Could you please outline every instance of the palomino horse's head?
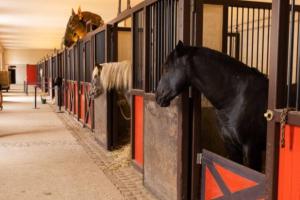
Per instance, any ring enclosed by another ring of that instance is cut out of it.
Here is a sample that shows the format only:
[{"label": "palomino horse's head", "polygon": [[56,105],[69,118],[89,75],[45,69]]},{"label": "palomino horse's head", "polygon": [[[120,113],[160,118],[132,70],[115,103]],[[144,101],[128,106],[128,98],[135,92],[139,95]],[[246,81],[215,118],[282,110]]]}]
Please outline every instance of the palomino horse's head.
[{"label": "palomino horse's head", "polygon": [[188,68],[184,65],[186,65],[187,55],[185,51],[185,47],[181,41],[179,41],[179,42],[175,48],[168,56],[164,65],[164,72],[159,82],[158,87],[156,93],[156,101],[160,106],[164,107],[169,106],[172,99],[173,99],[187,87],[191,84],[190,83],[188,76]]},{"label": "palomino horse's head", "polygon": [[98,64],[97,63],[93,71],[92,76],[91,83],[91,87],[90,96],[93,98],[95,98],[102,94],[104,90],[102,84],[101,85],[100,75],[102,68],[102,66]]},{"label": "palomino horse's head", "polygon": [[86,34],[86,25],[84,21],[83,20],[83,12],[82,14],[81,9],[79,6],[78,11],[77,15],[74,10],[73,8],[72,10],[72,14],[69,19],[66,30],[64,38],[64,45],[68,47],[72,46],[73,43],[78,42],[76,41],[85,36]]}]

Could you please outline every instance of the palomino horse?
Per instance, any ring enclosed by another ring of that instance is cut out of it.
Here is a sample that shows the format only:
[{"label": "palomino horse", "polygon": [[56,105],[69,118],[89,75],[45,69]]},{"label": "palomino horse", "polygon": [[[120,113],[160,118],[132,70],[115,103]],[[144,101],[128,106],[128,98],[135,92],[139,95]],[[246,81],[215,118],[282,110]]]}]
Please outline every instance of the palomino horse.
[{"label": "palomino horse", "polygon": [[125,106],[129,107],[130,97],[130,93],[129,93],[131,86],[131,73],[132,67],[131,63],[127,61],[117,62],[105,63],[98,65],[96,65],[93,71],[92,76],[90,96],[93,98],[97,98],[100,95],[105,91],[109,91],[113,89],[117,91],[118,97],[118,104],[120,108],[121,113],[126,120],[131,119],[125,113],[122,108]]},{"label": "palomino horse", "polygon": [[267,106],[268,80],[266,76],[255,69],[247,66],[241,62],[227,55],[207,48],[186,46],[180,41],[175,48],[169,55],[164,66],[166,71],[161,78],[156,93],[156,101],[161,106],[170,106],[170,101],[188,87],[192,86],[199,90],[212,104],[215,108],[218,122],[220,127],[220,133],[223,139],[230,158],[235,161],[260,171],[262,166],[262,161],[261,156],[266,148],[266,120],[264,116]]}]

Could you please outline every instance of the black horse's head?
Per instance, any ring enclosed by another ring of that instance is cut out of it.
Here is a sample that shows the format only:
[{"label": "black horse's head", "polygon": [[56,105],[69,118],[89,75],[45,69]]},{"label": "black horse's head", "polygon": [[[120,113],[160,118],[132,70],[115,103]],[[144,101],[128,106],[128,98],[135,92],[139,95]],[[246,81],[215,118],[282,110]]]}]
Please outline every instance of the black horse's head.
[{"label": "black horse's head", "polygon": [[173,51],[169,54],[163,67],[164,68],[164,72],[160,80],[156,93],[156,101],[160,106],[164,107],[169,106],[172,99],[173,99],[187,87],[190,85],[188,73],[189,69],[188,70],[187,61],[188,55],[186,51],[186,48],[180,40],[177,45]]}]

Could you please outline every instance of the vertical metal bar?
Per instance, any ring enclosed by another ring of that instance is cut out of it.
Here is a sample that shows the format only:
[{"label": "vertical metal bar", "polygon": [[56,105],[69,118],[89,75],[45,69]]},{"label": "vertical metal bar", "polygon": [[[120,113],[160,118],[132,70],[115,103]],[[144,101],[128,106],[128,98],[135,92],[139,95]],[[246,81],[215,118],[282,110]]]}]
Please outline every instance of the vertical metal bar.
[{"label": "vertical metal bar", "polygon": [[121,12],[121,0],[119,0],[118,9],[118,14],[117,14],[118,16]]},{"label": "vertical metal bar", "polygon": [[247,48],[246,49],[246,63],[248,66],[248,62],[249,48],[249,8],[247,8],[247,39],[246,44]]},{"label": "vertical metal bar", "polygon": [[253,53],[254,47],[254,22],[255,18],[254,17],[255,13],[255,9],[253,7],[252,12],[252,39],[251,44],[252,42],[251,47],[251,67],[253,67],[253,59],[254,55],[253,57],[254,51]]},{"label": "vertical metal bar", "polygon": [[270,41],[270,27],[271,29],[270,24],[270,19],[271,9],[268,9],[268,22],[267,37],[267,61],[266,65],[267,63],[267,67],[266,69],[268,75],[269,73],[269,57]]},{"label": "vertical metal bar", "polygon": [[[269,85],[268,108],[269,109],[273,110],[277,108],[281,108],[286,105],[284,101],[286,93],[285,94],[286,76],[286,69],[288,49],[288,39],[289,7],[289,1],[282,1],[278,0],[272,2],[272,26],[271,35],[272,33],[270,44],[271,44],[270,53],[270,66]],[[268,122],[267,131],[267,139],[266,162],[266,200],[272,200],[277,198],[278,184],[278,153],[280,125],[273,120]]]},{"label": "vertical metal bar", "polygon": [[239,40],[238,36],[239,32],[239,22],[238,24],[239,16],[239,9],[240,8],[236,7],[236,36],[235,41],[236,39],[235,44],[236,44],[235,47],[235,55],[236,59],[240,60],[239,59],[239,47],[236,45],[239,45]]},{"label": "vertical metal bar", "polygon": [[263,30],[262,35],[262,58],[261,63],[262,73],[264,73],[264,49],[265,37],[265,33],[264,35],[265,31],[265,9],[263,9],[263,21],[262,32]]},{"label": "vertical metal bar", "polygon": [[258,15],[257,26],[257,48],[256,63],[256,68],[258,69],[259,68],[258,64],[259,56],[259,42],[260,44],[259,40],[259,36],[260,22],[260,9],[256,10],[258,11]]},{"label": "vertical metal bar", "polygon": [[240,58],[240,59],[243,63],[243,48],[244,34],[243,35],[244,29],[244,7],[242,7],[242,17],[241,22],[242,20],[241,25],[241,39],[242,37],[241,42],[241,50],[240,53],[241,51]]},{"label": "vertical metal bar", "polygon": [[230,11],[231,15],[230,13],[231,17],[230,15],[231,19],[229,20],[231,21],[230,28],[230,38],[229,51],[229,55],[232,56],[232,36],[233,22],[233,8],[234,7],[230,6],[231,10],[230,8],[231,12]]},{"label": "vertical metal bar", "polygon": [[293,59],[294,41],[294,22],[295,4],[295,0],[292,0],[290,16],[290,22],[289,39],[289,50],[290,48],[288,59],[287,84],[287,107],[290,107],[290,94],[292,82],[292,75]]},{"label": "vertical metal bar", "polygon": [[299,37],[300,39],[300,27],[299,29],[300,25],[299,16],[299,11],[297,12],[298,16],[298,24],[297,41],[297,60],[298,62],[297,61],[296,77],[297,75],[296,80],[296,110],[299,111],[300,105],[300,53],[299,49],[300,43]]}]

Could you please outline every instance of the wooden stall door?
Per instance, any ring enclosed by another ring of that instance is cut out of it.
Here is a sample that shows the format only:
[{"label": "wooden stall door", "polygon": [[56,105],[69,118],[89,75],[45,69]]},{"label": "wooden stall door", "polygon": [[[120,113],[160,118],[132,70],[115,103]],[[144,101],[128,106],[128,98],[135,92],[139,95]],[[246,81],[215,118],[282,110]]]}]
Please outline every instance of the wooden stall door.
[{"label": "wooden stall door", "polygon": [[300,167],[300,126],[294,126],[286,125],[285,130],[285,146],[279,149],[279,166],[278,189],[278,200],[296,199],[300,199],[300,175],[299,171]]},{"label": "wooden stall door", "polygon": [[141,166],[143,165],[143,107],[144,105],[142,96],[135,96],[134,103],[135,101],[134,108],[134,128],[135,132],[134,133],[134,158],[137,164]]},{"label": "wooden stall door", "polygon": [[202,169],[201,200],[226,199],[256,200],[260,200],[265,199],[265,175],[244,166],[238,164],[220,156],[209,151],[203,149],[202,164]]},{"label": "wooden stall door", "polygon": [[33,85],[36,84],[37,80],[36,71],[36,65],[31,65],[27,64],[26,73],[27,71],[27,82],[29,85]]}]

